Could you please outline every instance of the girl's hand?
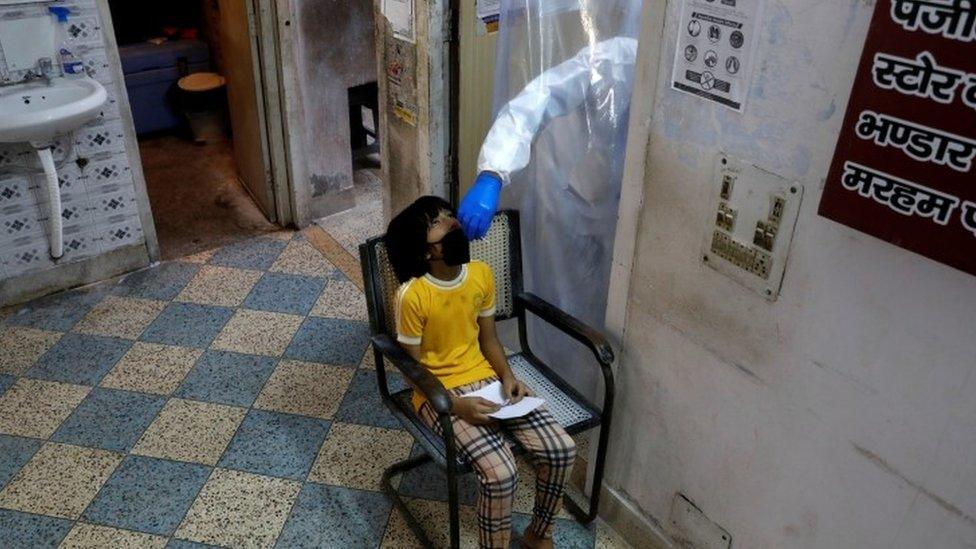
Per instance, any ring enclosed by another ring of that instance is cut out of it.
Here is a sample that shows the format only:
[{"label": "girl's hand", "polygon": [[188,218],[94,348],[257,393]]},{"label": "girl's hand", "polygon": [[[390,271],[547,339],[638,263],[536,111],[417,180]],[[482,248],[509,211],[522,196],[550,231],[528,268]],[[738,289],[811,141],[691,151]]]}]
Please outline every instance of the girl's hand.
[{"label": "girl's hand", "polygon": [[532,393],[528,386],[523,383],[512,376],[502,380],[502,391],[505,398],[509,400],[507,404],[514,404],[520,401],[526,396],[532,396]]},{"label": "girl's hand", "polygon": [[473,425],[482,425],[490,423],[493,419],[486,414],[497,412],[500,406],[486,399],[479,397],[458,397],[453,400],[452,407],[452,413],[458,417]]}]

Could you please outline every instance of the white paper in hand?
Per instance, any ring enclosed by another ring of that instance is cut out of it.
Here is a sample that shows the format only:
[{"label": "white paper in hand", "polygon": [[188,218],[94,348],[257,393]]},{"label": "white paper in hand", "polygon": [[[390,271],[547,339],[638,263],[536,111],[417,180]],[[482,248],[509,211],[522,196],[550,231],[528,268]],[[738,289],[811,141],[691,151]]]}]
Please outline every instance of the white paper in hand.
[{"label": "white paper in hand", "polygon": [[[545,402],[542,398],[526,396],[520,401],[516,403],[503,406],[497,411],[487,415],[497,419],[508,419],[525,416]],[[462,395],[464,397],[480,397],[490,401],[496,404],[504,404],[508,399],[503,395],[501,382],[496,381],[478,390]]]},{"label": "white paper in hand", "polygon": [[489,416],[498,419],[508,419],[520,417],[527,415],[545,402],[542,398],[527,396],[517,403],[504,406],[496,412],[489,414]]}]

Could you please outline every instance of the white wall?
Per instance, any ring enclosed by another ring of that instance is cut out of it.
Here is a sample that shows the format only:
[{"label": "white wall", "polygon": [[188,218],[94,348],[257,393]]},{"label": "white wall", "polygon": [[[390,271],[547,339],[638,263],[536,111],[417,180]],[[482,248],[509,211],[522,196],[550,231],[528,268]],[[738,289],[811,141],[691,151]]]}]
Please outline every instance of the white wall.
[{"label": "white wall", "polygon": [[[668,510],[675,491],[688,495],[709,517],[730,531],[736,548],[947,548],[976,546],[976,321],[976,278],[815,215],[874,5],[869,0],[767,0],[753,85],[745,113],[740,115],[668,89],[679,3],[669,1],[656,90],[636,89],[634,103],[655,97],[624,342],[618,375],[618,400],[607,482],[667,529]],[[714,155],[721,150],[806,185],[806,193],[780,299],[771,304],[700,263],[700,246],[707,219]]]}]

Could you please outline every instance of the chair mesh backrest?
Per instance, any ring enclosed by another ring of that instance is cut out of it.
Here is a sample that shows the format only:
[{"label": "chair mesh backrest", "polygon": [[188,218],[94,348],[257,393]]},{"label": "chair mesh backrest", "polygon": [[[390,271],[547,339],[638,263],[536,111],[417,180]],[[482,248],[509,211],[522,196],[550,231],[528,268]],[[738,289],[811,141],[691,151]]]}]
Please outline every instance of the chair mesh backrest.
[{"label": "chair mesh backrest", "polygon": [[[513,315],[513,305],[516,288],[515,277],[520,275],[518,268],[519,261],[514,255],[518,252],[517,215],[511,211],[502,211],[496,215],[486,237],[481,240],[471,242],[471,259],[485,262],[492,268],[495,280],[496,292],[496,319],[507,319]],[[385,246],[380,238],[369,243],[377,269],[372,275],[377,279],[372,281],[366,280],[367,284],[375,284],[376,296],[382,303],[368,303],[370,309],[380,304],[380,319],[387,334],[396,337],[395,317],[396,295],[400,285],[390,264]]]}]

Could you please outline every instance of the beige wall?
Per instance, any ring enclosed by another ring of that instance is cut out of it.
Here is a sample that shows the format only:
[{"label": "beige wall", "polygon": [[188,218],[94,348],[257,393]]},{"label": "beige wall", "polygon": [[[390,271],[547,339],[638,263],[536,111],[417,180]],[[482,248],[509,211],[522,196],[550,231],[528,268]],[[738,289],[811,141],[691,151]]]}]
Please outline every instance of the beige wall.
[{"label": "beige wall", "polygon": [[[641,43],[644,50],[659,48],[659,65],[655,88],[637,87],[633,104],[654,100],[649,140],[630,143],[647,153],[636,239],[621,360],[618,365],[618,396],[607,484],[667,531],[671,498],[680,491],[732,534],[734,548],[959,548],[976,546],[976,334],[976,278],[817,216],[816,211],[874,4],[858,0],[770,0],[766,4],[754,78],[745,113],[737,114],[668,89],[680,3],[672,2],[665,15],[663,41]],[[707,221],[713,158],[721,150],[802,183],[806,190],[780,299],[772,304],[701,264],[699,250]]]},{"label": "beige wall", "polygon": [[477,173],[477,161],[480,148],[490,124],[492,105],[492,91],[494,86],[495,52],[498,33],[478,37],[477,31],[478,23],[475,12],[475,2],[462,2],[460,18],[460,66],[460,131],[459,160],[460,196],[462,196],[472,184]]}]

